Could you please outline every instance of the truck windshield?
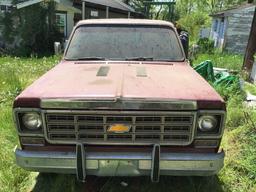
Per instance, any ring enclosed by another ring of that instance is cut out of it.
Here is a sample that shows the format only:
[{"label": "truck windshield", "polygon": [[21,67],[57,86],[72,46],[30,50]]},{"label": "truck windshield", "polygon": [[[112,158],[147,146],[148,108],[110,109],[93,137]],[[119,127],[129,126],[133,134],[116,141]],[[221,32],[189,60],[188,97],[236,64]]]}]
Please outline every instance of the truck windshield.
[{"label": "truck windshield", "polygon": [[135,60],[170,61],[180,61],[184,60],[184,56],[176,34],[172,29],[166,27],[150,26],[135,26],[137,25],[129,26],[130,25],[118,26],[113,25],[111,26],[95,26],[82,26],[76,29],[66,53],[65,59],[70,60]]}]

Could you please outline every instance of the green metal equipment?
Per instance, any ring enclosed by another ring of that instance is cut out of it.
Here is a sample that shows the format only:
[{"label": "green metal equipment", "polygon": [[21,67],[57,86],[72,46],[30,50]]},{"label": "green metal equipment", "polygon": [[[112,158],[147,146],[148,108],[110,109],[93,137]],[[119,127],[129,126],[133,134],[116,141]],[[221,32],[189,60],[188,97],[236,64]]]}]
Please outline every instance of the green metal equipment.
[{"label": "green metal equipment", "polygon": [[220,86],[227,87],[239,82],[239,77],[235,75],[231,74],[227,71],[225,70],[221,71],[217,70],[214,70],[212,61],[208,60],[207,60],[194,67],[194,68],[201,76],[209,82],[213,84],[214,87]]},{"label": "green metal equipment", "polygon": [[205,61],[201,63],[195,67],[194,68],[200,75],[208,81],[213,82],[215,81],[214,73],[213,68],[213,64],[210,60],[206,60],[208,61]]}]

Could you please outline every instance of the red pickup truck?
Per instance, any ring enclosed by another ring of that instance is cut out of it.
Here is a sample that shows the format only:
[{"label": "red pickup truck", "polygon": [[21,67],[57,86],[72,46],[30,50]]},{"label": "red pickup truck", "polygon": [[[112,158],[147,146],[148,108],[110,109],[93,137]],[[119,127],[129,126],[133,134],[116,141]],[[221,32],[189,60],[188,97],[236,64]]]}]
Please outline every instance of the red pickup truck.
[{"label": "red pickup truck", "polygon": [[81,21],[75,26],[66,48],[63,59],[55,67],[45,74],[26,89],[15,99],[13,107],[15,122],[19,136],[21,148],[15,150],[17,165],[31,171],[65,173],[76,174],[79,180],[85,181],[86,175],[109,176],[132,176],[149,175],[154,182],[158,181],[160,175],[192,175],[205,176],[215,174],[223,167],[224,153],[220,148],[220,144],[223,133],[226,112],[224,101],[206,81],[192,69],[186,59],[179,37],[173,24],[163,21],[124,19],[107,19],[103,20],[89,20]]}]

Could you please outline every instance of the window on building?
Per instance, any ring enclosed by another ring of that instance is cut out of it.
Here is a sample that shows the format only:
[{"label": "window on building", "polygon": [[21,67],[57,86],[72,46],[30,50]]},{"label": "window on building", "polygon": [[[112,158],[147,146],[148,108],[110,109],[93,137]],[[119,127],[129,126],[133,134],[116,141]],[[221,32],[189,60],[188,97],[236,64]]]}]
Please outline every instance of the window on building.
[{"label": "window on building", "polygon": [[0,10],[2,13],[9,12],[12,10],[12,5],[0,5]]},{"label": "window on building", "polygon": [[0,8],[1,11],[4,12],[6,11],[6,5],[1,5]]},{"label": "window on building", "polygon": [[59,31],[63,36],[63,37],[67,37],[67,17],[66,13],[56,13],[56,25]]},{"label": "window on building", "polygon": [[7,10],[9,13],[12,9],[12,6],[7,6]]},{"label": "window on building", "polygon": [[218,19],[215,19],[214,23],[214,27],[213,28],[215,32],[217,32],[218,26]]}]

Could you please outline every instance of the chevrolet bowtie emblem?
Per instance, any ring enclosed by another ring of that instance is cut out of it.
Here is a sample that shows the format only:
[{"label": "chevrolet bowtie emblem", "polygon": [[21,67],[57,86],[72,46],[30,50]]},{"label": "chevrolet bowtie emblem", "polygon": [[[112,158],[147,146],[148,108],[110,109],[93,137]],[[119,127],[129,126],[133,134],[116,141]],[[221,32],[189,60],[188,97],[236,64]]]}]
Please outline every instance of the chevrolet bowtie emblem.
[{"label": "chevrolet bowtie emblem", "polygon": [[119,124],[115,124],[110,126],[109,127],[107,131],[107,132],[114,133],[128,133],[130,131],[131,127],[130,125]]}]

